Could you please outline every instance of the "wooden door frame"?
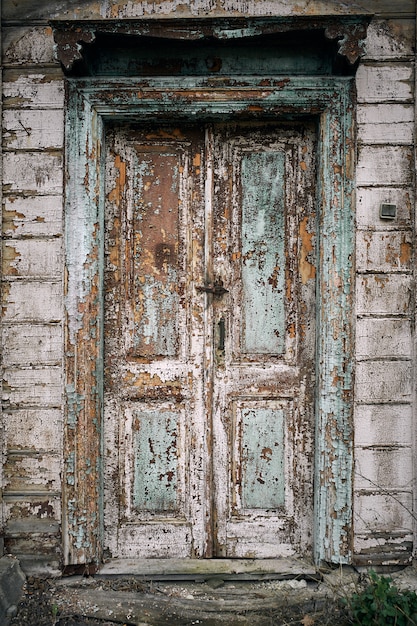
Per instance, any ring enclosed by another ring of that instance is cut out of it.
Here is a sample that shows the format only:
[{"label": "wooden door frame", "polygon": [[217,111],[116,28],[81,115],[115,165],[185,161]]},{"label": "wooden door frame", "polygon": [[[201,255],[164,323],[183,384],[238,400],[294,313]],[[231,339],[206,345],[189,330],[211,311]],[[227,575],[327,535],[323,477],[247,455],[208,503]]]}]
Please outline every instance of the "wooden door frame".
[{"label": "wooden door frame", "polygon": [[102,558],[102,469],[103,348],[104,182],[104,126],[113,120],[159,120],[164,121],[258,119],[301,119],[306,116],[317,119],[319,136],[318,149],[317,207],[319,231],[318,248],[317,309],[315,461],[315,523],[314,552],[316,562],[349,563],[352,550],[352,481],[353,447],[352,415],[353,395],[354,211],[354,78],[329,76],[264,78],[239,76],[238,80],[182,77],[136,79],[67,79],[65,202],[66,287],[65,292],[65,399],[66,407],[64,445],[63,516],[64,564],[99,564]]}]

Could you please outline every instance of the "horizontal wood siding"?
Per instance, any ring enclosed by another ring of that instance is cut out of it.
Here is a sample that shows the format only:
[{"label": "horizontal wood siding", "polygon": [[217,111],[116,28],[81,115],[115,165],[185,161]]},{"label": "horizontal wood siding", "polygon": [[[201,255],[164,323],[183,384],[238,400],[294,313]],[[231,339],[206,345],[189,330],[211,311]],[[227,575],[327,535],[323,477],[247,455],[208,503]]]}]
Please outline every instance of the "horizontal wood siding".
[{"label": "horizontal wood siding", "polygon": [[38,573],[58,571],[61,561],[61,512],[63,341],[62,333],[63,295],[62,203],[63,181],[63,83],[61,70],[53,60],[53,34],[49,27],[3,28],[3,61],[5,65],[3,87],[3,211],[2,288],[3,324],[2,330],[4,450],[3,490],[6,550],[18,555],[25,570]]},{"label": "horizontal wood siding", "polygon": [[[415,37],[414,19],[375,20],[369,26],[366,55],[357,72],[358,107],[357,232],[356,266],[357,270],[356,383],[355,399],[354,559],[357,564],[402,563],[410,561],[413,553],[413,403],[414,399],[413,338],[414,299],[413,270],[415,261],[414,206],[414,134],[415,126],[413,52]],[[397,204],[397,218],[391,221],[378,217],[381,202]]]}]

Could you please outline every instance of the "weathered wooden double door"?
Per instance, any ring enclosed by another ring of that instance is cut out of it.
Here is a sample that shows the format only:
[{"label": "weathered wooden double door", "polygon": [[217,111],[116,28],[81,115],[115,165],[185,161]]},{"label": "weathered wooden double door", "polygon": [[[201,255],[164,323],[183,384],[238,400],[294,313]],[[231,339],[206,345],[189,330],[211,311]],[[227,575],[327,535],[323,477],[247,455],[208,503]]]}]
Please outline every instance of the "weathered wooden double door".
[{"label": "weathered wooden double door", "polygon": [[114,557],[266,558],[311,553],[313,517],[316,256],[315,173],[315,126],[309,123],[264,123],[239,124],[112,126],[106,133],[105,346],[104,437],[104,548]]}]

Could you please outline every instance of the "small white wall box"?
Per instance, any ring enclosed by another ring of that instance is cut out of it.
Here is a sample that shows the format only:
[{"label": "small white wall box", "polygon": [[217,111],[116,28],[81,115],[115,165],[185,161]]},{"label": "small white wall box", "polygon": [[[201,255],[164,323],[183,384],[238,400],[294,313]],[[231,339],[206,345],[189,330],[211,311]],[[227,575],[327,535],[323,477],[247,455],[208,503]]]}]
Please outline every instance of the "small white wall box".
[{"label": "small white wall box", "polygon": [[392,220],[396,218],[397,212],[397,207],[395,204],[385,203],[381,203],[380,208],[380,218],[383,219]]}]

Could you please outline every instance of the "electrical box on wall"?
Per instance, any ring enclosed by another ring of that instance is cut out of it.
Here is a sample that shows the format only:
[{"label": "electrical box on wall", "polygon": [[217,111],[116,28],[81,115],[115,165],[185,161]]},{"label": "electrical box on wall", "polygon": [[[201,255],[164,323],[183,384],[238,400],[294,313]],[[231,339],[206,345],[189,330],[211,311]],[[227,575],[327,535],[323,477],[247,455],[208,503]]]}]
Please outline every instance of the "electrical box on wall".
[{"label": "electrical box on wall", "polygon": [[385,203],[381,203],[380,208],[380,218],[383,219],[392,220],[396,218],[397,212],[397,207],[395,204]]}]

